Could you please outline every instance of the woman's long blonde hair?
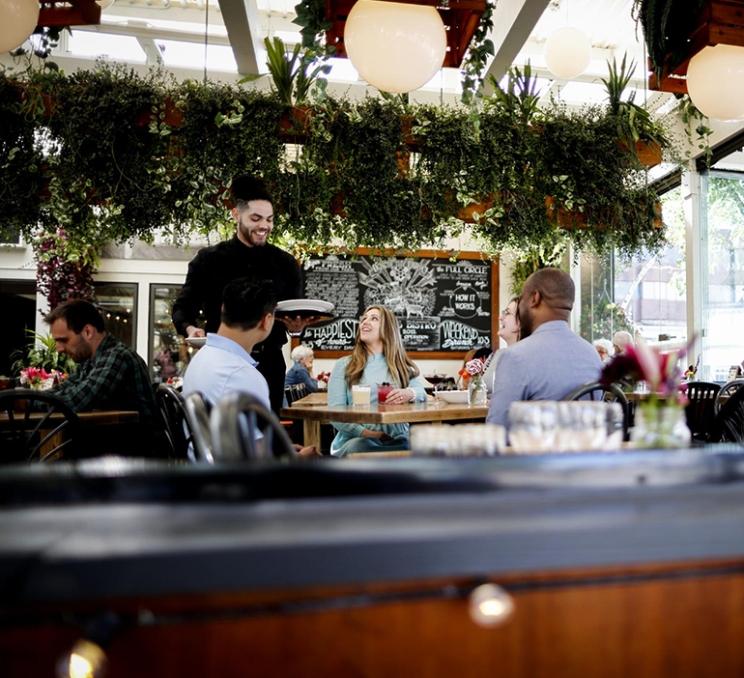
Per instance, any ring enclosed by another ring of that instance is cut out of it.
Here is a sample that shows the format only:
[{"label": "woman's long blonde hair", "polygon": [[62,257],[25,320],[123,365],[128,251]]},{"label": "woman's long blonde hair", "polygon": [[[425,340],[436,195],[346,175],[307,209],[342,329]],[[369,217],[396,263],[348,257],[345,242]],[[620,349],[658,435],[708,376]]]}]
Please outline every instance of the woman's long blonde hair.
[{"label": "woman's long blonde hair", "polygon": [[[410,379],[419,374],[419,369],[408,357],[403,345],[397,320],[394,314],[384,306],[372,305],[365,309],[363,316],[372,310],[378,310],[380,314],[380,336],[383,347],[383,354],[386,360],[389,372],[396,387],[404,388],[408,386]],[[351,354],[351,358],[346,368],[345,373],[347,384],[350,386],[358,383],[365,368],[368,357],[368,352],[360,337],[360,323],[357,330],[354,348]]]}]

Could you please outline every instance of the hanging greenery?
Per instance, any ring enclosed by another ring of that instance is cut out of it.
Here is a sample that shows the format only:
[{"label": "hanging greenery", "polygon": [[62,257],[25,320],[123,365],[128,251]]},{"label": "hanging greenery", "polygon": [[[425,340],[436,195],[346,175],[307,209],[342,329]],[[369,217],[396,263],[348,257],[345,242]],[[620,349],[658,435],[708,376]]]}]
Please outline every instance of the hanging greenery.
[{"label": "hanging greenery", "polygon": [[455,107],[410,105],[399,97],[369,98],[357,103],[327,98],[300,109],[288,107],[277,95],[240,86],[189,81],[177,84],[155,71],[143,77],[123,68],[104,67],[67,76],[49,69],[27,75],[21,82],[0,73],[0,92],[7,92],[0,109],[8,122],[0,130],[3,183],[0,200],[5,229],[14,224],[31,236],[40,223],[53,232],[59,227],[80,243],[93,234],[101,241],[123,242],[132,238],[150,239],[156,229],[184,239],[190,232],[210,233],[229,224],[229,184],[234,175],[245,171],[263,177],[276,198],[277,234],[298,250],[331,245],[428,247],[468,229],[484,243],[484,253],[568,244],[600,251],[614,246],[627,253],[662,242],[657,197],[618,140],[618,116],[602,108],[569,113],[558,106],[539,110],[530,68],[512,71],[506,86],[484,100],[481,112]]}]

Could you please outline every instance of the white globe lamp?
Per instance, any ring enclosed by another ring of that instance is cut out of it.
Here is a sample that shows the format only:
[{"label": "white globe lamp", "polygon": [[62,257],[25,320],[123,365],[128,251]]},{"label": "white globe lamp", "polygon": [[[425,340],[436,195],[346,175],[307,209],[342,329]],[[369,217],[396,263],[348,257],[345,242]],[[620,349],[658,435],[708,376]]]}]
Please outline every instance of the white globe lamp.
[{"label": "white globe lamp", "polygon": [[0,0],[0,16],[2,20],[0,24],[0,52],[5,52],[17,48],[31,35],[38,23],[40,8],[38,0]]},{"label": "white globe lamp", "polygon": [[591,55],[591,40],[587,35],[578,29],[569,26],[558,29],[546,39],[544,54],[547,67],[556,78],[564,80],[570,80],[582,74],[589,66]]},{"label": "white globe lamp", "polygon": [[431,79],[442,66],[446,50],[446,34],[443,22],[437,10],[432,6],[408,4],[375,0],[356,0],[345,23],[344,42],[347,56],[362,78],[382,91],[397,93],[409,92],[418,89]]},{"label": "white globe lamp", "polygon": [[724,121],[730,121],[744,119],[744,89],[741,85],[744,78],[744,47],[720,44],[715,46],[708,46],[693,56],[689,63],[687,73],[687,87],[690,98],[696,107],[708,117]]}]

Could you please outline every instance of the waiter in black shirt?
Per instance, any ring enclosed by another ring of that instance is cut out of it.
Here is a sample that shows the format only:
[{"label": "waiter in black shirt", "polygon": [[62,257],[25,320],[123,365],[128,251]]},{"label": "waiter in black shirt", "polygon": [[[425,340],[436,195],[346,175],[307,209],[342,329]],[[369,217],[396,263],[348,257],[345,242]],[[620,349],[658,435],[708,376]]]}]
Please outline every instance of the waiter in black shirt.
[{"label": "waiter in black shirt", "polygon": [[[231,190],[235,205],[231,212],[237,223],[236,234],[232,239],[200,250],[189,264],[185,283],[179,296],[173,306],[172,319],[178,332],[187,337],[205,336],[205,332],[216,332],[219,326],[223,288],[234,279],[249,276],[259,280],[271,280],[274,284],[278,300],[301,298],[301,273],[297,262],[290,254],[267,242],[273,227],[274,214],[272,199],[262,182],[247,175],[239,175],[233,179]],[[257,368],[268,381],[272,409],[278,415],[282,402],[286,367],[281,347],[287,342],[285,324],[293,331],[299,331],[302,327],[295,328],[291,321],[276,322],[268,338],[255,347],[252,355],[258,363]],[[196,325],[201,311],[205,320],[205,330]]]}]

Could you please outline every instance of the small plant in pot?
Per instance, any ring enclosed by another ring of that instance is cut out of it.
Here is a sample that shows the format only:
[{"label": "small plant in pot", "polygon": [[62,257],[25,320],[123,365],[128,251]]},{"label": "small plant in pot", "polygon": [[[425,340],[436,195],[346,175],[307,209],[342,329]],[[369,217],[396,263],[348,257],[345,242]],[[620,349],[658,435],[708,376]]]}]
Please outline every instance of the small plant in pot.
[{"label": "small plant in pot", "polygon": [[628,63],[626,53],[618,66],[617,60],[608,61],[608,77],[602,79],[608,95],[608,104],[609,114],[616,118],[618,138],[622,146],[635,153],[641,165],[652,166],[661,163],[662,150],[669,147],[670,142],[663,128],[653,120],[647,110],[635,102],[635,91],[624,101],[623,94],[629,83],[636,66],[635,60]]}]

